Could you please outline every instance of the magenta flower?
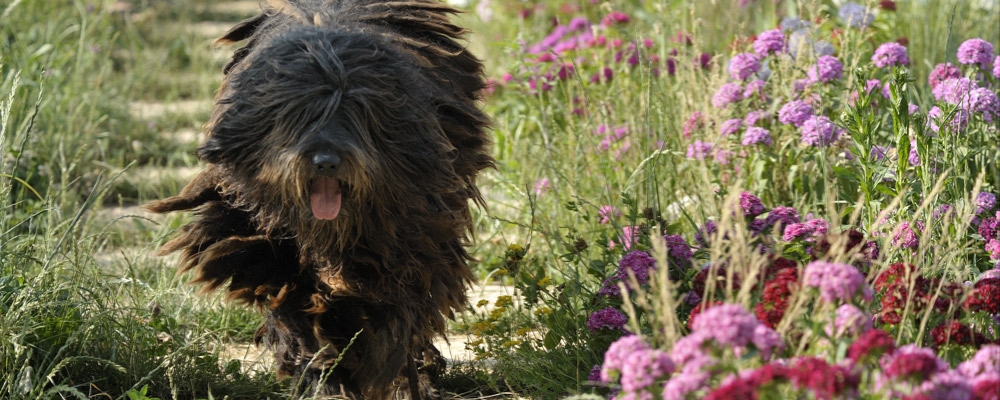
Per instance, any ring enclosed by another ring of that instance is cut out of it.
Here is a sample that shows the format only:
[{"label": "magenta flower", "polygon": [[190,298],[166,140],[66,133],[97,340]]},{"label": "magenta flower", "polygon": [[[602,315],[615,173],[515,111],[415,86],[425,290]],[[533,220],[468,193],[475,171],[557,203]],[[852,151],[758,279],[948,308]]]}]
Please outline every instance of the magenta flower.
[{"label": "magenta flower", "polygon": [[739,202],[745,217],[752,218],[762,214],[767,211],[761,200],[746,190],[740,194]]},{"label": "magenta flower", "polygon": [[915,392],[930,399],[952,400],[965,399],[973,399],[973,387],[967,378],[954,371],[946,371],[934,375],[927,381],[923,382]]},{"label": "magenta flower", "polygon": [[975,38],[964,41],[959,47],[957,51],[957,57],[959,62],[966,65],[977,64],[983,69],[988,69],[990,63],[994,56],[994,49],[992,44],[980,38]]},{"label": "magenta flower", "polygon": [[819,82],[828,83],[841,78],[843,71],[843,65],[837,58],[831,55],[825,55],[817,58],[817,64],[807,71],[807,75],[811,82]]},{"label": "magenta flower", "polygon": [[621,211],[615,207],[610,205],[605,205],[599,208],[598,214],[601,219],[600,222],[602,224],[606,224],[610,223],[612,219],[618,217],[622,215]]},{"label": "magenta flower", "polygon": [[935,99],[943,101],[947,103],[956,105],[967,104],[969,97],[971,91],[976,88],[976,84],[967,78],[962,77],[960,78],[953,78],[942,81],[939,85],[932,89]]},{"label": "magenta flower", "polygon": [[720,136],[725,137],[737,133],[743,121],[742,119],[731,119],[727,120],[720,124]]},{"label": "magenta flower", "polygon": [[717,108],[724,108],[728,105],[739,101],[743,99],[743,89],[741,85],[734,83],[726,83],[720,87],[718,91],[714,94],[711,101],[713,106]]},{"label": "magenta flower", "polygon": [[685,365],[685,367],[693,360],[709,357],[704,348],[705,342],[711,338],[710,332],[705,331],[694,331],[676,341],[671,351],[671,358],[674,363],[678,365]]},{"label": "magenta flower", "polygon": [[740,53],[732,58],[729,65],[729,71],[730,75],[734,80],[743,81],[760,70],[761,66],[759,57],[752,53]]},{"label": "magenta flower", "polygon": [[994,344],[991,344],[982,346],[975,355],[970,359],[961,363],[956,369],[966,377],[971,379],[984,374],[993,373],[1000,373],[1000,345]]},{"label": "magenta flower", "polygon": [[547,178],[542,178],[535,182],[534,189],[534,193],[539,196],[544,195],[547,191],[551,189],[551,181]]},{"label": "magenta flower", "polygon": [[754,42],[753,47],[756,54],[762,57],[764,57],[771,54],[785,51],[785,37],[780,28],[761,32]]},{"label": "magenta flower", "polygon": [[908,344],[899,347],[896,352],[884,355],[880,361],[883,373],[889,378],[897,381],[912,380],[918,382],[925,381],[937,373],[944,372],[949,369],[948,364],[937,357],[931,349],[919,347],[913,344]]},{"label": "magenta flower", "polygon": [[756,126],[759,121],[769,118],[770,114],[766,111],[762,110],[749,111],[743,120],[743,123],[748,126]]},{"label": "magenta flower", "polygon": [[653,349],[641,350],[631,352],[624,360],[621,370],[621,377],[620,381],[623,391],[628,392],[637,392],[642,391],[652,385],[659,379],[670,375],[674,371],[675,366],[666,352]]},{"label": "magenta flower", "polygon": [[783,232],[785,226],[791,224],[800,222],[800,218],[796,209],[792,207],[778,206],[771,210],[764,222],[764,226],[761,230],[767,227],[774,227],[776,232]]},{"label": "magenta flower", "polygon": [[750,146],[758,144],[772,145],[773,143],[770,133],[767,129],[759,127],[753,126],[747,128],[742,137],[741,143],[745,146]]},{"label": "magenta flower", "polygon": [[677,260],[678,263],[684,264],[688,263],[693,256],[693,253],[690,246],[682,236],[678,235],[672,235],[668,234],[663,236],[663,238],[667,247],[669,256]]},{"label": "magenta flower", "polygon": [[831,303],[838,301],[850,302],[856,294],[860,293],[867,300],[871,300],[872,292],[865,281],[865,276],[854,267],[849,264],[821,261],[814,261],[806,266],[804,273],[804,286],[818,288],[823,301]]},{"label": "magenta flower", "polygon": [[814,115],[814,112],[812,106],[805,102],[800,100],[793,100],[783,105],[778,114],[778,121],[784,124],[791,124],[797,127],[802,126],[804,122]]},{"label": "magenta flower", "polygon": [[987,192],[980,192],[976,197],[975,201],[976,207],[975,212],[977,215],[985,212],[992,211],[996,205],[996,197],[994,194]]},{"label": "magenta flower", "polygon": [[829,335],[835,337],[847,334],[856,337],[874,328],[873,327],[871,316],[852,304],[843,304],[836,309],[836,314],[832,329],[828,326],[826,330]]},{"label": "magenta flower", "polygon": [[697,140],[688,146],[686,154],[687,159],[691,159],[702,160],[711,154],[713,143],[709,142],[704,142]]},{"label": "magenta flower", "polygon": [[748,83],[744,91],[743,96],[746,99],[751,99],[755,96],[757,96],[761,99],[767,99],[767,97],[763,90],[766,85],[766,81],[758,79]]},{"label": "magenta flower", "polygon": [[917,248],[919,244],[919,239],[917,235],[911,227],[909,222],[903,221],[894,229],[891,241],[892,246],[903,248]]},{"label": "magenta flower", "polygon": [[643,251],[633,251],[623,256],[619,263],[619,267],[617,271],[617,278],[628,286],[630,281],[630,275],[634,275],[637,282],[641,285],[647,284],[650,278],[651,271],[655,271],[656,267],[655,259],[647,253]]},{"label": "magenta flower", "polygon": [[623,330],[628,320],[627,316],[619,310],[613,307],[608,307],[591,313],[587,321],[586,325],[591,332],[593,332],[604,329],[625,331]]},{"label": "magenta flower", "polygon": [[936,88],[940,83],[948,79],[959,78],[961,77],[961,71],[956,67],[949,63],[942,63],[936,65],[931,72],[928,78],[928,82],[932,89]]},{"label": "magenta flower", "polygon": [[969,113],[963,109],[957,109],[950,121],[945,121],[943,112],[938,106],[933,106],[927,115],[927,124],[929,129],[933,132],[939,132],[940,128],[939,123],[948,122],[948,127],[954,132],[959,132],[964,131],[968,123]]},{"label": "magenta flower", "polygon": [[992,72],[994,76],[995,77],[999,79],[1000,79],[1000,55],[998,55],[994,61],[993,69]]},{"label": "magenta flower", "polygon": [[628,335],[620,338],[609,346],[608,350],[604,353],[604,361],[600,375],[601,380],[608,383],[614,382],[619,376],[628,358],[633,352],[651,350],[650,346],[640,337],[636,335]]},{"label": "magenta flower", "polygon": [[714,339],[716,344],[721,347],[745,347],[752,341],[756,327],[760,324],[754,315],[739,305],[733,304],[721,304],[709,308],[703,311],[695,317],[692,326],[693,331],[705,332],[709,338]]},{"label": "magenta flower", "polygon": [[700,111],[695,111],[688,118],[683,125],[683,136],[688,139],[691,135],[691,134],[699,130],[704,127],[704,116]]},{"label": "magenta flower", "polygon": [[782,350],[786,346],[780,335],[773,329],[764,324],[758,322],[758,323],[754,330],[751,341],[755,348],[760,352],[762,357],[765,361],[769,360],[774,353]]},{"label": "magenta flower", "polygon": [[995,117],[1000,117],[1000,100],[995,92],[989,89],[980,87],[971,90],[969,94],[969,111],[981,113],[984,119],[987,123],[992,123]]},{"label": "magenta flower", "polygon": [[874,53],[871,60],[875,65],[876,67],[883,68],[896,65],[904,66],[909,64],[909,59],[907,53],[907,49],[903,46],[896,42],[888,42],[879,46]]},{"label": "magenta flower", "polygon": [[820,116],[813,116],[806,120],[801,126],[801,140],[806,144],[815,147],[826,147],[834,143],[839,137],[839,131],[832,121],[826,116],[818,115]]},{"label": "magenta flower", "polygon": [[610,26],[616,24],[624,24],[630,22],[630,17],[626,14],[622,12],[618,11],[613,11],[604,17],[602,21],[602,25],[606,26]]}]

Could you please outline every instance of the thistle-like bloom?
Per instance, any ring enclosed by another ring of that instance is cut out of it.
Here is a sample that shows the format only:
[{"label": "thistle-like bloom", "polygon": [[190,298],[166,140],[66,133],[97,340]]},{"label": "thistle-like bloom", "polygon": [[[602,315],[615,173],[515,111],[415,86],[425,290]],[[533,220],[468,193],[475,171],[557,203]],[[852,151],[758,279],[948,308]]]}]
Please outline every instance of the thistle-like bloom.
[{"label": "thistle-like bloom", "polygon": [[807,71],[807,75],[811,82],[820,82],[827,83],[841,78],[843,71],[843,64],[835,57],[831,55],[825,55],[818,58],[816,64]]},{"label": "thistle-like bloom", "polygon": [[764,128],[754,126],[747,128],[742,137],[741,143],[745,146],[750,146],[758,144],[772,145],[773,141],[768,130]]},{"label": "thistle-like bloom", "polygon": [[888,42],[879,46],[874,53],[871,60],[876,67],[883,68],[896,65],[905,66],[909,64],[909,60],[906,47],[903,46],[895,42]]},{"label": "thistle-like bloom", "polygon": [[968,65],[974,64],[985,70],[989,68],[989,64],[994,56],[994,49],[992,44],[980,38],[975,38],[964,41],[959,47],[957,51],[957,58],[960,63]]},{"label": "thistle-like bloom", "polygon": [[730,75],[734,80],[743,81],[752,76],[760,70],[761,66],[760,60],[758,56],[752,53],[740,53],[733,57],[729,65],[729,71]]},{"label": "thistle-like bloom", "polygon": [[806,266],[804,273],[804,282],[806,286],[818,288],[823,301],[833,303],[839,300],[846,302],[850,302],[856,294],[861,294],[866,300],[870,300],[873,294],[871,290],[866,284],[864,275],[854,267],[849,264],[821,261],[814,261]]},{"label": "thistle-like bloom", "polygon": [[760,33],[754,42],[753,47],[756,54],[762,57],[768,56],[773,53],[777,53],[785,51],[785,37],[781,29],[774,29]]}]

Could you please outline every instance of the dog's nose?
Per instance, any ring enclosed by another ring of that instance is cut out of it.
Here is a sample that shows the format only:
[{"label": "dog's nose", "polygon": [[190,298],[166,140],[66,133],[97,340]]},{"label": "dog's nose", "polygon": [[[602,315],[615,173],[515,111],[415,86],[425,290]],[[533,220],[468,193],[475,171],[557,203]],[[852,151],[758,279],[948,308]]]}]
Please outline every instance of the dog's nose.
[{"label": "dog's nose", "polygon": [[323,174],[329,174],[334,172],[342,161],[336,153],[329,151],[321,151],[316,153],[312,157],[312,162],[317,171]]}]

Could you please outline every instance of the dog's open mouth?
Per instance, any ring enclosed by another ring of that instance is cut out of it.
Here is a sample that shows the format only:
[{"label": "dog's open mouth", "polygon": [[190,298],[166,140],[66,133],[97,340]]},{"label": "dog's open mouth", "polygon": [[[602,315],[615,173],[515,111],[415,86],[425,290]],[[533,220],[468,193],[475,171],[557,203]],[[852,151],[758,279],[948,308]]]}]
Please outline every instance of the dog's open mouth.
[{"label": "dog's open mouth", "polygon": [[332,220],[336,218],[340,212],[342,196],[340,184],[337,179],[329,177],[320,177],[312,180],[310,197],[311,207],[314,217],[321,220]]}]

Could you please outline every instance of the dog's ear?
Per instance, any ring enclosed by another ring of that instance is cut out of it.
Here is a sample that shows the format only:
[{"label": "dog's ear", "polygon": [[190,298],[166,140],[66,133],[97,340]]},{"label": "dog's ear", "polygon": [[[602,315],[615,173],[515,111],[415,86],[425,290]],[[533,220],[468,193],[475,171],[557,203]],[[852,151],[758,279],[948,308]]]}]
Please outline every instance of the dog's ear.
[{"label": "dog's ear", "polygon": [[252,37],[257,30],[267,19],[268,15],[264,13],[260,14],[261,15],[246,19],[240,22],[228,31],[222,36],[213,41],[213,45],[226,45],[236,43]]},{"label": "dog's ear", "polygon": [[222,198],[218,188],[219,184],[219,176],[218,167],[210,166],[209,168],[201,172],[189,183],[182,190],[180,194],[166,199],[153,201],[145,204],[143,207],[150,211],[158,213],[165,213],[173,211],[190,210],[208,202],[221,200]]}]

